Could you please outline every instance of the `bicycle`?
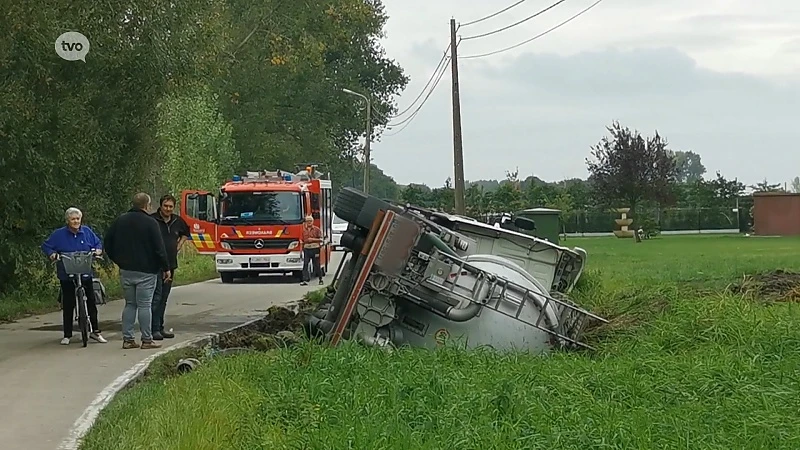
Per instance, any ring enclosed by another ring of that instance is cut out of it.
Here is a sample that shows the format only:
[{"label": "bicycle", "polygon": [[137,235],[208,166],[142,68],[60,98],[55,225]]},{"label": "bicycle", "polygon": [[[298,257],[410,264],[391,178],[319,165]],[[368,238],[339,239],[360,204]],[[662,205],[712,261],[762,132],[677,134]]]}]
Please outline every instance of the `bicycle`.
[{"label": "bicycle", "polygon": [[61,261],[67,274],[72,280],[75,286],[75,298],[79,328],[81,332],[82,346],[85,347],[88,345],[89,336],[93,331],[88,314],[88,308],[87,304],[88,298],[82,283],[83,275],[94,275],[93,263],[95,259],[101,259],[96,254],[94,249],[89,251],[57,253],[57,260]]}]

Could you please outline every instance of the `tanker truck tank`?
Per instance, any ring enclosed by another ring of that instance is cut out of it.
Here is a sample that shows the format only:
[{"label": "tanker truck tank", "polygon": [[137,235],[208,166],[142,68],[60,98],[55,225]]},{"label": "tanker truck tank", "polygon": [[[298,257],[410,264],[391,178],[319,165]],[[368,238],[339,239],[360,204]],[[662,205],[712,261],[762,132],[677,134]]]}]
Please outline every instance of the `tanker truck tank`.
[{"label": "tanker truck tank", "polygon": [[[327,336],[334,345],[341,339],[351,336],[368,345],[436,348],[449,341],[469,348],[488,346],[495,348],[542,352],[558,347],[588,347],[579,337],[587,319],[605,321],[567,300],[562,292],[555,296],[550,291],[565,249],[546,245],[535,241],[526,242],[529,255],[517,250],[508,255],[510,246],[489,242],[509,238],[510,231],[490,228],[491,234],[468,220],[411,207],[394,205],[347,187],[341,191],[334,206],[334,212],[352,225],[342,237],[342,245],[347,248],[349,257],[342,261],[324,302],[309,318],[310,331]],[[549,260],[529,253],[538,248],[539,255],[550,251]]]}]

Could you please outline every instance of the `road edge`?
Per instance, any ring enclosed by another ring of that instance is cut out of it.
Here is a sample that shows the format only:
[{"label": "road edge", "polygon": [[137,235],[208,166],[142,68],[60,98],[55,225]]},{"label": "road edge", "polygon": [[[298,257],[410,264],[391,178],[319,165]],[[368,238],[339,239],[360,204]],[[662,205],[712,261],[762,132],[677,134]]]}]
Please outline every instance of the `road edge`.
[{"label": "road edge", "polygon": [[[154,360],[173,351],[193,346],[204,346],[218,340],[220,336],[250,325],[263,319],[263,316],[245,322],[220,332],[211,333],[178,343],[154,353],[138,363],[118,377],[102,390],[74,423],[66,437],[57,448],[57,450],[79,450],[82,440],[90,430],[104,408],[108,406],[115,397],[123,390],[142,377]],[[300,300],[290,302],[284,306],[291,308],[297,304]]]},{"label": "road edge", "polygon": [[[19,317],[10,320],[0,319],[0,326],[15,324],[28,320],[39,320],[43,316],[56,313],[60,313],[62,310],[60,306],[57,302],[53,310],[43,311],[32,313],[27,313]],[[213,277],[206,280],[197,281],[183,284],[177,284],[171,289],[174,291],[183,287],[191,286],[199,284],[212,282],[218,279],[218,277]],[[105,303],[98,304],[99,307],[103,307],[115,302],[125,301],[122,295],[107,299]]]}]

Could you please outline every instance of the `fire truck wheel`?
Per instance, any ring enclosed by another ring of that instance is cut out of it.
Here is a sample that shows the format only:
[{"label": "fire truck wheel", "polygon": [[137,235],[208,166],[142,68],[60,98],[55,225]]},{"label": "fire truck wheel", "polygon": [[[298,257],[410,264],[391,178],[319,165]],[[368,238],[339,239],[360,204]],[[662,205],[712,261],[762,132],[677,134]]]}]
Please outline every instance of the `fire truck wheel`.
[{"label": "fire truck wheel", "polygon": [[334,213],[340,218],[351,223],[356,223],[359,215],[369,195],[350,187],[342,189],[338,194],[334,206]]},{"label": "fire truck wheel", "polygon": [[221,282],[224,283],[228,284],[229,283],[233,283],[234,279],[235,278],[233,273],[229,272],[221,272],[220,275]]}]

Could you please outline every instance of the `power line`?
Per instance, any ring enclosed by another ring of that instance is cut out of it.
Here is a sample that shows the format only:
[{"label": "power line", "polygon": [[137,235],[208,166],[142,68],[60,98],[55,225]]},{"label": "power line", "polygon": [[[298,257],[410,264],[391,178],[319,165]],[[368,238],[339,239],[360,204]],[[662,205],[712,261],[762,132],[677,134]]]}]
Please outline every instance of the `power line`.
[{"label": "power line", "polygon": [[567,0],[558,0],[557,2],[540,11],[517,22],[499,29],[494,30],[489,32],[477,35],[460,38],[463,40],[468,40],[475,39],[492,35],[506,30],[512,28],[536,17],[552,9]]},{"label": "power line", "polygon": [[[404,125],[399,129],[392,133],[383,134],[386,136],[392,136],[397,134],[404,130],[413,120],[427,101],[438,85],[447,71],[448,66],[445,64],[436,75],[438,76],[420,105],[415,110],[412,114],[405,119],[395,124],[389,124],[390,127],[396,127],[400,125]],[[450,57],[445,59],[449,61]]]},{"label": "power line", "polygon": [[473,21],[458,25],[461,27],[467,26],[481,22],[487,20],[505,12],[523,3],[528,0],[520,0],[515,3],[503,9],[492,14]]},{"label": "power line", "polygon": [[402,111],[394,115],[388,116],[390,118],[395,118],[399,117],[403,115],[412,108],[422,96],[431,83],[437,75],[442,66],[445,62],[447,58],[448,52],[450,49],[450,43],[444,51],[442,57],[431,75],[429,79],[416,98],[412,102],[411,104]]},{"label": "power line", "polygon": [[[412,112],[411,116],[404,119],[399,122],[392,124],[387,124],[388,127],[395,127],[403,124],[413,119],[414,116],[419,112],[439,83],[448,67],[447,63],[451,58],[444,54],[445,58],[443,60],[445,64],[440,64],[437,70],[434,74],[436,78],[433,85],[431,86],[421,104]],[[449,50],[452,46],[452,42],[447,48]],[[461,42],[456,42],[456,48],[460,43]]]},{"label": "power line", "polygon": [[[410,123],[416,116],[432,94],[437,87],[447,70],[447,64],[440,69],[440,70],[434,83],[428,91],[425,97],[418,107],[413,111],[411,115],[401,121],[392,124],[388,124],[388,126],[393,128],[401,125]],[[448,62],[451,58],[447,58]],[[400,132],[398,131],[397,133],[393,133],[392,135]]]},{"label": "power line", "polygon": [[[448,53],[450,49],[450,44],[448,44],[438,64],[428,81],[421,91],[411,104],[407,106],[404,110],[396,114],[392,115],[382,112],[376,108],[372,108],[375,115],[387,120],[387,122],[392,119],[396,119],[403,115],[414,106],[426,91],[426,90],[434,79],[440,74],[440,71],[445,71],[447,66],[446,64],[449,60]],[[386,124],[390,127],[404,123],[407,118],[396,124]],[[412,116],[423,106],[421,105],[412,114]]]},{"label": "power line", "polygon": [[579,17],[593,8],[604,0],[596,0],[594,3],[569,18],[545,31],[526,40],[514,45],[498,50],[482,54],[459,57],[459,59],[471,59],[485,57],[494,55],[508,51],[519,47],[531,42],[548,34],[553,31],[554,31]]}]

